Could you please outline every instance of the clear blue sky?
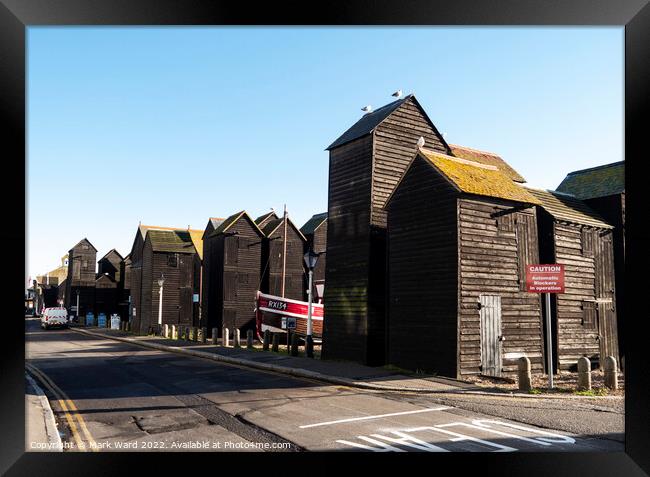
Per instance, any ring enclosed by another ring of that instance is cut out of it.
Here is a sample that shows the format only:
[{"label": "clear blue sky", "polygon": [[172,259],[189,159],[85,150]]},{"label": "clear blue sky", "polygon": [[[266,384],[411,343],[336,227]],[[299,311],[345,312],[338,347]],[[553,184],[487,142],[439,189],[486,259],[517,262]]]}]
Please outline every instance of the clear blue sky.
[{"label": "clear blue sky", "polygon": [[416,96],[447,141],[498,153],[535,186],[554,189],[568,171],[623,160],[624,28],[452,28],[430,27],[390,28],[135,28],[29,27],[28,32],[28,203],[28,273],[33,276],[57,267],[61,256],[85,236],[99,249],[98,258],[114,247],[125,256],[130,250],[138,223],[203,229],[209,216],[227,216],[244,208],[255,217],[273,207],[280,212],[285,202],[291,218],[300,226],[313,214],[327,210],[328,154],[324,149],[363,114],[359,109],[368,103],[376,108],[392,100],[390,94],[397,89]]}]

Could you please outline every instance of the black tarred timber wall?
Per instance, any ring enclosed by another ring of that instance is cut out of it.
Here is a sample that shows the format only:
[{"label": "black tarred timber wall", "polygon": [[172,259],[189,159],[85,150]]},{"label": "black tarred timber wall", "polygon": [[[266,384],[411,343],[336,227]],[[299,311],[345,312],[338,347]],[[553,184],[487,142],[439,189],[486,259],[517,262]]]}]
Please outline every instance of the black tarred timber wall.
[{"label": "black tarred timber wall", "polygon": [[371,365],[383,365],[386,361],[386,214],[383,208],[386,200],[415,154],[418,138],[424,137],[428,148],[445,153],[451,153],[417,105],[414,98],[408,98],[370,134],[334,148],[330,150],[327,251],[323,348],[323,357],[356,361]]},{"label": "black tarred timber wall", "polygon": [[388,206],[388,268],[389,278],[388,339],[388,363],[405,369],[433,371],[441,375],[457,377],[457,316],[458,278],[456,214],[457,192],[438,174],[419,158],[404,178]]},{"label": "black tarred timber wall", "polygon": [[[284,223],[280,223],[279,227],[263,240],[261,259],[261,269],[263,273],[261,281],[261,292],[277,296],[282,296],[282,276],[284,245],[283,241],[284,235]],[[284,297],[297,300],[304,300],[304,274],[303,259],[304,241],[295,228],[288,223],[287,229],[285,281]]]},{"label": "black tarred timber wall", "polygon": [[[616,301],[613,293],[614,285],[614,271],[612,237],[612,230],[588,227],[573,223],[555,221],[549,214],[539,209],[538,224],[541,248],[540,252],[542,263],[557,263],[565,265],[565,294],[551,294],[554,370],[575,370],[578,359],[583,356],[588,357],[594,365],[602,364],[601,355],[601,346],[610,350],[618,347],[616,323]],[[594,299],[613,299],[611,304],[595,304]],[[617,353],[613,353],[614,357],[618,359]]]},{"label": "black tarred timber wall", "polygon": [[142,312],[141,308],[142,294],[142,259],[144,242],[140,230],[138,230],[131,253],[131,275],[130,279],[131,313],[130,321],[132,321],[131,327],[132,331],[137,332],[141,329],[141,319]]},{"label": "black tarred timber wall", "polygon": [[524,353],[530,360],[533,373],[543,373],[544,363],[541,298],[539,294],[526,292],[525,277],[527,264],[539,264],[539,247],[537,231],[536,211],[534,207],[521,208],[521,204],[483,197],[462,196],[458,203],[459,273],[459,376],[481,374],[480,332],[480,318],[477,298],[482,294],[501,296],[501,316],[503,340],[501,344],[503,359],[502,374],[511,376],[517,373],[517,360],[505,358],[507,353]]},{"label": "black tarred timber wall", "polygon": [[229,227],[225,233],[205,237],[204,244],[204,280],[208,277],[209,283],[206,294],[208,302],[206,325],[209,329],[227,327],[231,330],[238,328],[244,332],[255,327],[254,303],[255,295],[260,285],[260,270],[262,239],[259,233],[243,216]]},{"label": "black tarred timber wall", "polygon": [[[192,326],[198,326],[198,320],[192,298],[198,287],[194,280],[196,274],[197,262],[196,253],[178,253],[153,251],[148,233],[143,249],[142,272],[142,290],[140,324],[139,333],[148,333],[150,328],[158,325],[159,291],[158,280],[163,273],[164,277],[162,308],[162,324]],[[169,261],[169,255],[176,255],[177,266],[170,266]]]},{"label": "black tarred timber wall", "polygon": [[89,312],[94,312],[95,286],[95,277],[96,251],[87,240],[82,240],[68,252],[68,273],[66,281],[65,301],[64,305],[69,311],[71,306],[76,306],[77,298],[77,290],[80,290],[79,301],[80,311],[71,313],[80,316],[84,316]]},{"label": "black tarred timber wall", "polygon": [[625,193],[610,196],[585,200],[584,202],[597,212],[610,224],[614,226],[613,239],[613,252],[614,256],[616,308],[618,331],[619,353],[621,357],[625,356],[625,334],[624,330],[625,326]]},{"label": "black tarred timber wall", "polygon": [[388,252],[389,294],[388,337],[389,363],[411,370],[418,369],[456,378],[482,373],[479,298],[480,294],[501,296],[502,335],[506,339],[499,345],[504,358],[500,374],[509,375],[516,373],[516,359],[506,359],[507,353],[525,353],[531,360],[533,372],[542,372],[542,356],[541,302],[538,295],[525,293],[525,270],[527,264],[538,263],[537,227],[534,208],[522,208],[520,204],[497,199],[460,194],[422,158],[418,157],[396,191],[388,207]]}]

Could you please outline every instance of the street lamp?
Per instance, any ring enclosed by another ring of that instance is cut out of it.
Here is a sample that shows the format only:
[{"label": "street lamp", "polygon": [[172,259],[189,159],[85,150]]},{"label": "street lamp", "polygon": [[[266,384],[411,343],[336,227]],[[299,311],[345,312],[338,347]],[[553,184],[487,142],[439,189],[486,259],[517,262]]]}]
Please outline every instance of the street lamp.
[{"label": "street lamp", "polygon": [[164,276],[161,272],[161,277],[158,281],[159,289],[159,301],[158,320],[159,330],[163,329],[162,328],[162,301],[164,280]]},{"label": "street lamp", "polygon": [[80,301],[80,291],[78,288],[76,291],[77,298],[76,305],[76,313],[78,320],[79,323],[81,323],[80,318],[79,299]]},{"label": "street lamp", "polygon": [[307,336],[306,335],[305,349],[307,357],[313,358],[313,348],[312,325],[312,307],[313,271],[319,258],[319,254],[315,253],[310,247],[309,251],[304,254],[304,260],[309,272],[308,302]]}]

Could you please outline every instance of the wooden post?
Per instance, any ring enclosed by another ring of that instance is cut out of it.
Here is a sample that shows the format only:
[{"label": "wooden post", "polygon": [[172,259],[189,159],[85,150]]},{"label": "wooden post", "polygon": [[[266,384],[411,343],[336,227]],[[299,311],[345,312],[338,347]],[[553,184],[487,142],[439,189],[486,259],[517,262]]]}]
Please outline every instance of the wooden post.
[{"label": "wooden post", "polygon": [[205,327],[201,327],[200,330],[200,342],[202,343],[206,343],[207,341],[207,328]]},{"label": "wooden post", "polygon": [[169,338],[169,328],[168,324],[164,324],[163,327],[163,335],[165,338]]},{"label": "wooden post", "polygon": [[222,346],[227,347],[229,346],[229,329],[226,327],[223,328],[222,337]]},{"label": "wooden post", "polygon": [[241,346],[240,335],[240,331],[239,329],[235,329],[234,332],[234,347],[236,348],[240,348]]},{"label": "wooden post", "polygon": [[264,332],[263,341],[263,349],[264,351],[268,351],[269,350],[270,340],[270,332],[267,328]]},{"label": "wooden post", "polygon": [[528,357],[521,357],[518,361],[518,386],[519,390],[528,392],[532,389],[531,376],[531,363]]},{"label": "wooden post", "polygon": [[298,336],[296,333],[292,333],[291,338],[291,347],[290,352],[291,356],[298,356]]},{"label": "wooden post", "polygon": [[609,356],[604,359],[604,383],[607,388],[614,390],[618,390],[618,378],[616,358]]},{"label": "wooden post", "polygon": [[578,373],[578,382],[577,387],[578,391],[586,391],[591,390],[591,364],[589,359],[585,357],[580,357],[577,363]]},{"label": "wooden post", "polygon": [[252,349],[253,347],[254,338],[254,334],[253,330],[248,330],[247,333],[247,347],[248,349]]},{"label": "wooden post", "polygon": [[272,351],[275,352],[279,352],[279,335],[276,333],[274,333],[272,339]]},{"label": "wooden post", "polygon": [[218,343],[218,328],[212,328],[212,343],[213,345],[217,345]]}]

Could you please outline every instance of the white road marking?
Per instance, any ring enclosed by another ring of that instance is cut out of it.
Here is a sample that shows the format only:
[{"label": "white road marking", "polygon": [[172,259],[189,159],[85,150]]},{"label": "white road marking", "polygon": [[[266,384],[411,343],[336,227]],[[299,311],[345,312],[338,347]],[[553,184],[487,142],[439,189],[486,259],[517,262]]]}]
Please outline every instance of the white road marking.
[{"label": "white road marking", "polygon": [[452,408],[443,406],[444,407],[422,409],[413,411],[409,411],[379,415],[375,415],[352,418],[345,419],[312,424],[300,426],[298,427],[302,429],[336,424],[342,423],[359,421],[363,420],[378,419],[388,417],[405,415],[428,412],[445,410]]}]

